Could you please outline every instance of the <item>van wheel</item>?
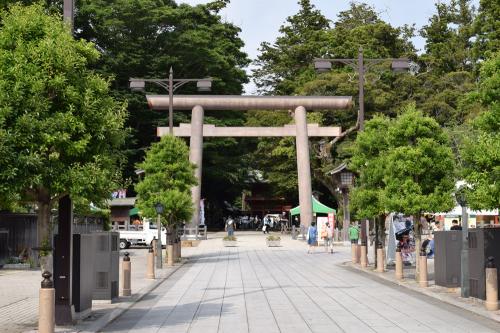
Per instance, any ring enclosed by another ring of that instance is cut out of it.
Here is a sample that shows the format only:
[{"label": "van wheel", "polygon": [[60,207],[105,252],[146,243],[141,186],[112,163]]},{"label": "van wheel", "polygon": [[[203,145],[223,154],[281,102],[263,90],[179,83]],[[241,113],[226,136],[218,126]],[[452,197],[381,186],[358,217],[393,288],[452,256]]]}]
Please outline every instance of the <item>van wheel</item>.
[{"label": "van wheel", "polygon": [[129,242],[128,242],[124,239],[120,239],[119,245],[120,249],[127,249],[129,246]]}]

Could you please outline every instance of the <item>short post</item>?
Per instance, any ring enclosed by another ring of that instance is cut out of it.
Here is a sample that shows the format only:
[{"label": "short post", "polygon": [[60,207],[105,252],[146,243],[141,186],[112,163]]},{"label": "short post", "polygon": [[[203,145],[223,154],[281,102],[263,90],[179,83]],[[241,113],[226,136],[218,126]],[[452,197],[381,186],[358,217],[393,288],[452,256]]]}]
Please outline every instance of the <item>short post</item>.
[{"label": "short post", "polygon": [[494,262],[494,257],[490,256],[487,260],[488,260],[486,267],[486,299],[485,306],[488,311],[494,311],[498,310],[498,288],[497,269]]},{"label": "short post", "polygon": [[131,263],[130,259],[129,254],[128,252],[125,252],[122,264],[122,279],[123,283],[122,284],[123,288],[122,292],[123,296],[131,296]]},{"label": "short post", "polygon": [[173,244],[168,244],[167,247],[167,266],[173,266],[174,262],[174,257],[173,259],[174,252],[174,248]]},{"label": "short post", "polygon": [[155,257],[157,257],[157,240],[155,237],[152,241],[151,247],[152,245],[153,249],[153,252]]},{"label": "short post", "polygon": [[357,240],[353,240],[355,239],[351,240],[351,253],[352,261],[353,263],[357,263]]},{"label": "short post", "polygon": [[41,288],[39,292],[39,314],[38,333],[54,333],[55,325],[55,291],[52,280],[50,279],[52,275],[49,271],[44,271],[42,275],[44,279],[41,283]]},{"label": "short post", "polygon": [[362,268],[366,268],[368,264],[367,251],[367,244],[366,240],[362,240],[361,243],[361,254],[360,263]]},{"label": "short post", "polygon": [[292,225],[292,236],[291,234],[292,239],[295,239],[293,240],[297,239],[296,229],[295,225]]},{"label": "short post", "polygon": [[155,275],[154,260],[155,260],[154,255],[154,251],[152,247],[150,247],[147,256],[147,267],[146,278],[149,279],[155,279]]},{"label": "short post", "polygon": [[420,265],[419,270],[420,268],[419,277],[419,285],[422,287],[428,287],[427,272],[427,257],[425,249],[420,249],[420,255],[419,259],[420,261]]},{"label": "short post", "polygon": [[403,270],[403,265],[401,249],[401,245],[399,243],[396,249],[395,260],[395,275],[397,280],[402,280],[404,279]]},{"label": "short post", "polygon": [[380,241],[377,245],[377,264],[376,271],[379,272],[384,272],[385,270],[384,260],[385,262],[384,254],[384,250],[381,242]]}]

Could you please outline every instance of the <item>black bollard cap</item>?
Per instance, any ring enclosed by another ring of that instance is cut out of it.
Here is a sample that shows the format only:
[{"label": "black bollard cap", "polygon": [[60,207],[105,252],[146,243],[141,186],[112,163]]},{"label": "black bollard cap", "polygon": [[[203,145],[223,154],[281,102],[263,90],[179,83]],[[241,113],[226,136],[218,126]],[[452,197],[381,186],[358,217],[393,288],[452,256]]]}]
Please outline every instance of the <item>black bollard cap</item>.
[{"label": "black bollard cap", "polygon": [[382,243],[380,242],[378,242],[377,245],[377,249],[382,249],[383,247]]},{"label": "black bollard cap", "polygon": [[152,246],[150,246],[149,249],[148,253],[149,251],[149,253],[153,253],[154,251]]},{"label": "black bollard cap", "polygon": [[124,255],[123,261],[130,261],[129,253],[127,252],[125,252]]},{"label": "black bollard cap", "polygon": [[489,268],[496,268],[494,261],[494,257],[493,256],[489,256],[487,259],[488,263],[487,261],[486,267]]},{"label": "black bollard cap", "polygon": [[41,287],[42,289],[46,289],[53,288],[53,283],[51,279],[50,279],[52,275],[50,272],[46,271],[45,270],[42,274],[42,276],[44,279],[41,283]]},{"label": "black bollard cap", "polygon": [[420,256],[425,256],[426,258],[427,255],[426,250],[422,248],[421,250],[420,248]]},{"label": "black bollard cap", "polygon": [[397,245],[396,252],[401,252],[401,245],[399,242]]}]

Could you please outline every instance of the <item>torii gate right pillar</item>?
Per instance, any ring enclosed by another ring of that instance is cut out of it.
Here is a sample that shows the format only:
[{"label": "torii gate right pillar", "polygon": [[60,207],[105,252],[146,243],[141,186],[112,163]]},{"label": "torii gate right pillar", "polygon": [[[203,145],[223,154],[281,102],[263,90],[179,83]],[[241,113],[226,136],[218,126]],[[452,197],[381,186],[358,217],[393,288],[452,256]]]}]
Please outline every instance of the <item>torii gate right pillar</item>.
[{"label": "torii gate right pillar", "polygon": [[297,130],[296,137],[296,151],[297,161],[298,183],[299,194],[300,216],[300,224],[306,228],[311,224],[313,216],[312,207],[312,196],[311,177],[310,166],[309,143],[307,128],[307,124],[306,109],[302,106],[298,106],[295,110],[294,116]]}]

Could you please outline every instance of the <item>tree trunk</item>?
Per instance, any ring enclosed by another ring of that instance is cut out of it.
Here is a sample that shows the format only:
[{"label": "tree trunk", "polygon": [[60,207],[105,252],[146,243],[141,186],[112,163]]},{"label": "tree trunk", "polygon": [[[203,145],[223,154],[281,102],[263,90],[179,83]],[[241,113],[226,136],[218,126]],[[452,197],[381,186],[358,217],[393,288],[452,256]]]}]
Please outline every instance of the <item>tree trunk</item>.
[{"label": "tree trunk", "polygon": [[50,238],[50,212],[51,214],[50,207],[50,196],[42,194],[38,196],[38,200],[37,204],[38,206],[37,221],[37,242],[39,247],[42,247],[44,242],[50,246],[51,242]]},{"label": "tree trunk", "polygon": [[374,261],[376,266],[377,254],[377,247],[379,243],[382,244],[382,245],[385,250],[385,221],[386,215],[382,214],[375,218],[375,227],[374,225],[375,231],[375,232],[374,255],[375,259]]}]

